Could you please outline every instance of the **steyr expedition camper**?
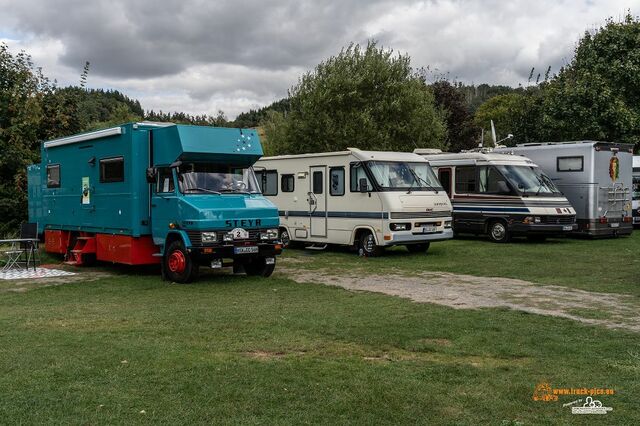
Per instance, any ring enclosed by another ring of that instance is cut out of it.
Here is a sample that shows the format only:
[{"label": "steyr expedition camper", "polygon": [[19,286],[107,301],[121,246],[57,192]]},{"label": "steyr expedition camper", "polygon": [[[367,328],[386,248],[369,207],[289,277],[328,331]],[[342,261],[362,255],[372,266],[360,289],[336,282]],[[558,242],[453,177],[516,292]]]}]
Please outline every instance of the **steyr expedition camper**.
[{"label": "steyr expedition camper", "polygon": [[41,152],[41,164],[28,166],[29,220],[38,223],[38,233],[44,237],[46,252],[65,254],[69,262],[78,265],[96,260],[135,265],[162,263],[163,277],[178,282],[188,282],[197,278],[199,265],[206,265],[216,269],[233,263],[235,270],[243,269],[250,275],[269,276],[275,267],[275,256],[282,250],[278,240],[278,217],[276,207],[261,195],[252,167],[263,152],[258,136],[254,130],[179,125],[142,122],[125,124],[111,128],[44,142]]},{"label": "steyr expedition camper", "polygon": [[632,209],[633,222],[634,226],[640,226],[640,156],[633,156],[633,168]]},{"label": "steyr expedition camper", "polygon": [[428,164],[422,157],[408,153],[362,151],[351,148],[346,151],[312,154],[279,156],[263,158],[256,164],[256,171],[262,184],[262,192],[278,206],[281,222],[281,238],[283,242],[301,242],[316,248],[324,248],[328,244],[356,246],[361,255],[374,256],[382,253],[385,246],[405,245],[410,252],[423,252],[428,250],[430,242],[452,238],[451,221],[451,204]]},{"label": "steyr expedition camper", "polygon": [[632,214],[631,210],[632,198],[632,145],[615,143],[592,141],[573,141],[573,142],[539,143],[522,144],[512,148],[500,148],[495,151],[517,154],[528,157],[540,165],[569,200],[577,212],[578,233],[591,236],[606,236],[627,235],[632,232]]},{"label": "steyr expedition camper", "polygon": [[566,234],[576,229],[575,212],[570,203],[535,163],[523,157],[493,153],[485,150],[457,153],[433,153],[433,150],[415,150],[423,155],[437,172],[440,182],[451,199],[453,207],[453,229],[457,233],[487,234],[494,242],[508,242],[513,235],[527,236],[531,240],[543,240],[548,236],[557,236]]}]

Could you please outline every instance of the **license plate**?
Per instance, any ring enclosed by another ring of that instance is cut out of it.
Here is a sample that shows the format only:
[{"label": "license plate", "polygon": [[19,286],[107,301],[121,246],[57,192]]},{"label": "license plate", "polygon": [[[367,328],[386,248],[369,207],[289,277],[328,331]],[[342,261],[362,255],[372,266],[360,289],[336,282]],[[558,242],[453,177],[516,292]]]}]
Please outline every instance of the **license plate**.
[{"label": "license plate", "polygon": [[259,250],[257,246],[245,246],[243,247],[234,247],[234,254],[247,254],[258,253]]},{"label": "license plate", "polygon": [[437,227],[431,226],[425,226],[427,227],[422,227],[422,229],[421,233],[433,233],[437,232]]},{"label": "license plate", "polygon": [[563,231],[571,231],[573,228],[573,226],[571,225],[566,225],[562,227]]},{"label": "license plate", "polygon": [[617,228],[619,227],[619,223],[610,223],[610,227],[613,228]]}]

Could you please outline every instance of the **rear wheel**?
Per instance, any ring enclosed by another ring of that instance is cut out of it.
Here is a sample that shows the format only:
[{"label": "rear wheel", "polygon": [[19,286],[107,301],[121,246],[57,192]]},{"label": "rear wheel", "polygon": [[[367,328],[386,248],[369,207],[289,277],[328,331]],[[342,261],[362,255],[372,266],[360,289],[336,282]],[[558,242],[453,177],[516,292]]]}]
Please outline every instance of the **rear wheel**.
[{"label": "rear wheel", "polygon": [[406,245],[407,250],[411,253],[420,253],[428,251],[430,244],[429,242],[425,242],[427,243],[422,243]]},{"label": "rear wheel", "polygon": [[193,260],[181,240],[177,240],[170,243],[163,258],[163,274],[168,280],[180,283],[187,283],[197,279],[199,271],[199,267]]},{"label": "rear wheel", "polygon": [[502,220],[495,220],[489,224],[488,234],[491,240],[498,243],[505,243],[509,241],[511,237],[510,233],[508,230],[507,224]]},{"label": "rear wheel", "polygon": [[244,270],[248,276],[256,276],[267,277],[271,276],[274,271],[275,267],[275,258],[273,258],[273,263],[269,264],[267,263],[266,258],[256,258],[244,264]]},{"label": "rear wheel", "polygon": [[380,256],[384,252],[384,248],[376,244],[375,237],[370,231],[366,231],[361,234],[359,241],[358,250],[359,256],[373,257]]}]

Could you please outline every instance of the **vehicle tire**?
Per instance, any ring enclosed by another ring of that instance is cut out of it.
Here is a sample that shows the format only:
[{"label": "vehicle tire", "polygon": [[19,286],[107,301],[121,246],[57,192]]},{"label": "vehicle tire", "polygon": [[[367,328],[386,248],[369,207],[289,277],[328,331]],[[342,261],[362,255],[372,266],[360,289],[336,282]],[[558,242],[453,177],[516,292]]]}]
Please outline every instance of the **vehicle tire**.
[{"label": "vehicle tire", "polygon": [[502,220],[495,220],[490,222],[488,228],[488,233],[489,237],[493,242],[500,243],[506,243],[510,240],[511,236],[507,226],[506,222]]},{"label": "vehicle tire", "polygon": [[407,250],[411,253],[422,253],[427,252],[430,246],[430,245],[429,241],[425,243],[412,244],[406,245]]},{"label": "vehicle tire", "polygon": [[532,242],[541,243],[545,241],[546,241],[547,237],[546,235],[528,235],[527,238],[528,241]]},{"label": "vehicle tire", "polygon": [[285,228],[281,228],[280,231],[280,240],[282,244],[283,248],[285,248],[289,247],[290,243],[291,243],[290,236],[287,229]]},{"label": "vehicle tire", "polygon": [[369,231],[364,231],[360,236],[358,244],[358,253],[360,256],[373,257],[379,256],[383,254],[384,248],[376,244],[374,235]]},{"label": "vehicle tire", "polygon": [[273,264],[266,264],[265,258],[256,258],[244,264],[244,270],[248,276],[258,276],[267,278],[267,277],[271,276],[274,271],[275,267],[275,260]]},{"label": "vehicle tire", "polygon": [[199,273],[199,266],[193,260],[181,240],[176,240],[170,243],[163,257],[163,275],[168,280],[179,283],[188,283],[198,278]]}]

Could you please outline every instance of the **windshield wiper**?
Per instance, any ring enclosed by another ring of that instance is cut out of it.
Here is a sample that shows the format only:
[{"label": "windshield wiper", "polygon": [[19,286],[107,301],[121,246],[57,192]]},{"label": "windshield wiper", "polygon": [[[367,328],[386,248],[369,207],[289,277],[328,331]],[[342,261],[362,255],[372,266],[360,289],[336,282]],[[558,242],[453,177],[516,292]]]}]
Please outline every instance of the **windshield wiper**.
[{"label": "windshield wiper", "polygon": [[[414,170],[409,167],[408,169],[413,176],[416,181],[422,181],[426,186],[429,190],[433,191],[437,194],[439,193],[438,189],[432,186],[426,181],[419,176],[417,174]],[[411,188],[413,188],[413,183],[410,188],[408,193],[412,192],[411,191]]]},{"label": "windshield wiper", "polygon": [[199,191],[221,195],[221,193],[217,191],[211,190],[205,188],[195,187],[189,187],[191,188],[187,188],[183,189],[183,192],[194,191]]},{"label": "windshield wiper", "polygon": [[249,194],[253,193],[248,191],[239,189],[221,189],[221,192],[228,193],[236,193]]}]

